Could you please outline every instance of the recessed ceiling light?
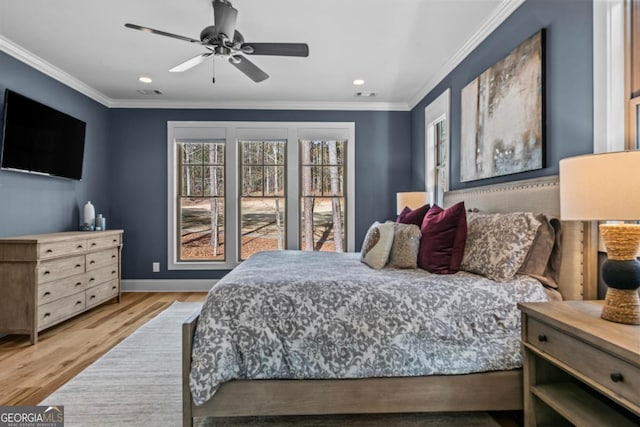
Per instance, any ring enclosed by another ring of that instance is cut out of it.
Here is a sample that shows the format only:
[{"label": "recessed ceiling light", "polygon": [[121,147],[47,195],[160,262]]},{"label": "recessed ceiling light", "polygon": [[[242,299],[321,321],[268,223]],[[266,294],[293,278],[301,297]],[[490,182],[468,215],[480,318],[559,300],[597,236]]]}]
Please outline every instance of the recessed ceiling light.
[{"label": "recessed ceiling light", "polygon": [[138,78],[139,81],[143,83],[151,83],[152,81],[152,79],[150,77],[142,76]]},{"label": "recessed ceiling light", "polygon": [[362,85],[366,82],[365,81],[361,79],[357,79],[353,81],[353,84],[356,85]]}]

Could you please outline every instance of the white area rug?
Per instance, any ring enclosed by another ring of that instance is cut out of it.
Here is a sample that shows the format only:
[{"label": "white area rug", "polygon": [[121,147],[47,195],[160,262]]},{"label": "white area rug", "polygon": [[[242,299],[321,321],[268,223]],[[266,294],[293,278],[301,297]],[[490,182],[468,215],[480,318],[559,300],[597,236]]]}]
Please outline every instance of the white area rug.
[{"label": "white area rug", "polygon": [[[142,327],[43,401],[43,405],[64,405],[65,427],[91,427],[96,426],[115,427],[154,426],[178,427],[182,425],[181,382],[181,324],[191,314],[200,307],[201,303],[181,303],[177,302]],[[455,413],[451,414],[411,414],[389,415],[248,418],[215,420],[211,419],[201,420],[197,424],[210,426],[341,426],[348,425],[377,427],[382,426],[449,426],[494,427],[499,425],[486,413]]]}]

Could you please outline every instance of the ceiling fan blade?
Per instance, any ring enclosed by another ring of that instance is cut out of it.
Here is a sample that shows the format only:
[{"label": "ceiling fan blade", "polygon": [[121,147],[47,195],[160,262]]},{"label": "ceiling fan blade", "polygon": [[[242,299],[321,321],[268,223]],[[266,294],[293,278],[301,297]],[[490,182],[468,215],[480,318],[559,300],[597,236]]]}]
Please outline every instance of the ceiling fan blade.
[{"label": "ceiling fan blade", "polygon": [[189,59],[186,61],[176,66],[169,70],[169,72],[182,72],[192,68],[199,64],[203,62],[211,56],[213,55],[213,52],[208,52]]},{"label": "ceiling fan blade", "polygon": [[222,33],[226,35],[227,39],[233,40],[236,27],[237,17],[238,12],[227,0],[213,0],[214,18],[215,27],[218,34]]},{"label": "ceiling fan blade", "polygon": [[[305,43],[242,43],[242,49],[244,53],[254,55],[271,55],[284,56],[307,57],[309,54],[309,46]],[[250,53],[248,48],[249,48],[254,49]]]},{"label": "ceiling fan blade", "polygon": [[178,35],[147,27],[140,26],[135,24],[127,23],[126,22],[125,27],[145,32],[150,33],[156,34],[181,40],[193,43],[201,44],[200,40],[195,39],[184,36]]},{"label": "ceiling fan blade", "polygon": [[229,59],[229,62],[241,71],[255,82],[257,83],[267,79],[270,76],[267,74],[254,64],[245,57],[241,55],[237,55]]}]

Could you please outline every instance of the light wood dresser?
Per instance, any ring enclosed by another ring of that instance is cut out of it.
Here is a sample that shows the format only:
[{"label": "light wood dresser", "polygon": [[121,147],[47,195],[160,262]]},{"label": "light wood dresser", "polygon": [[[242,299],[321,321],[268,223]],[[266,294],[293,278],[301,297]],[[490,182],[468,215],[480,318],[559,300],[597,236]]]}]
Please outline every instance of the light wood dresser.
[{"label": "light wood dresser", "polygon": [[602,301],[564,301],[566,302],[528,303],[518,305],[522,313],[522,340],[524,348],[524,394],[525,426],[552,425],[605,426],[640,426],[640,326],[615,323],[601,319]]},{"label": "light wood dresser", "polygon": [[66,232],[6,238],[0,238],[0,333],[11,334],[29,334],[32,345],[37,342],[39,332],[102,303],[115,298],[120,302],[120,274],[122,239],[123,230],[109,230],[94,232]]}]

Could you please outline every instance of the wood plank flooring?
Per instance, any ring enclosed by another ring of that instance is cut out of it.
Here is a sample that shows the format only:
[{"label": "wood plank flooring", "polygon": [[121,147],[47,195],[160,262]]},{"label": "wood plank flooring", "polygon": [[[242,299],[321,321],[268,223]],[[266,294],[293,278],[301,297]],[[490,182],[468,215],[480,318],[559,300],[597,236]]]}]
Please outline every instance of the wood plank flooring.
[{"label": "wood plank flooring", "polygon": [[0,405],[35,405],[88,366],[175,301],[196,302],[205,300],[207,293],[123,293],[121,303],[107,303],[42,332],[36,345],[31,345],[27,336],[11,336],[0,338]]},{"label": "wood plank flooring", "polygon": [[[107,303],[42,332],[36,345],[30,345],[28,336],[9,336],[0,338],[0,405],[35,405],[79,373],[109,350],[170,305],[175,301],[193,302],[204,301],[207,293],[168,293],[123,293],[121,303]],[[520,424],[517,413],[492,413],[493,418],[503,427],[514,427]]]}]

